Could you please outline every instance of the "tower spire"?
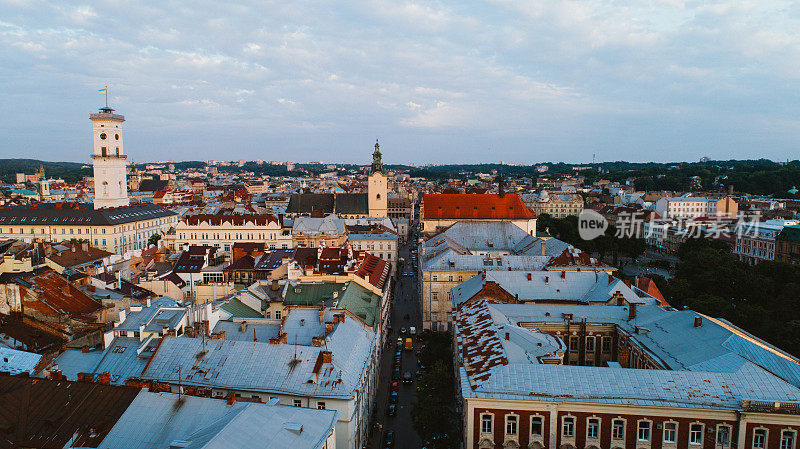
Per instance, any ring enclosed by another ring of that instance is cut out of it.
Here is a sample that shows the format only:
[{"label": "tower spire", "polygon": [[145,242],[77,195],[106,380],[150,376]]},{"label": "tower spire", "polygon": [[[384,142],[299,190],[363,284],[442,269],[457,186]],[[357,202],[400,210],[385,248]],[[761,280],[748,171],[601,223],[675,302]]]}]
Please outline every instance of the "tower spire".
[{"label": "tower spire", "polygon": [[382,155],[380,151],[380,147],[378,139],[376,137],[376,142],[374,148],[373,157],[373,161],[371,166],[370,173],[371,174],[378,172],[385,174],[385,171],[382,162]]}]

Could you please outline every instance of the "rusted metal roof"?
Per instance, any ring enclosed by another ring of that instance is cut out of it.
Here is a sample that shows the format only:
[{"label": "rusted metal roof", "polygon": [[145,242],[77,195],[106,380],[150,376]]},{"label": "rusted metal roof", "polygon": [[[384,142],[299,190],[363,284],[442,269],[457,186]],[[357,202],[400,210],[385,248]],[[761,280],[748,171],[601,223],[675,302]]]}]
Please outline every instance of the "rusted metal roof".
[{"label": "rusted metal roof", "polygon": [[86,383],[5,376],[0,376],[0,440],[0,448],[28,447],[46,449],[59,449],[67,446],[82,447],[97,447],[141,390],[134,387],[116,387],[94,383]]},{"label": "rusted metal roof", "polygon": [[52,270],[48,270],[41,273],[26,277],[18,281],[26,288],[36,293],[36,298],[29,294],[23,294],[23,307],[29,307],[47,315],[68,315],[74,318],[91,315],[99,311],[103,308],[102,304],[72,284]]}]

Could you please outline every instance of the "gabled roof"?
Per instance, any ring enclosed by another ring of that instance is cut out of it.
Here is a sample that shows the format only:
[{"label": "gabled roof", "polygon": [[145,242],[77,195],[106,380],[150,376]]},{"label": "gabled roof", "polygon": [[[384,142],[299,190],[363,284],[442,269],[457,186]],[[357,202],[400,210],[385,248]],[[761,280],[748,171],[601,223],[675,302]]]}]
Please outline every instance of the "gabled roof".
[{"label": "gabled roof", "polygon": [[530,219],[535,219],[536,215],[524,203],[517,194],[506,194],[502,197],[496,194],[425,194],[423,198],[423,205],[424,219],[429,220],[433,219],[446,220],[496,220],[505,219],[509,220]]},{"label": "gabled roof", "polygon": [[365,253],[363,260],[356,270],[356,275],[365,279],[371,284],[381,289],[383,289],[389,276],[391,265],[389,261],[384,260],[369,253]]}]

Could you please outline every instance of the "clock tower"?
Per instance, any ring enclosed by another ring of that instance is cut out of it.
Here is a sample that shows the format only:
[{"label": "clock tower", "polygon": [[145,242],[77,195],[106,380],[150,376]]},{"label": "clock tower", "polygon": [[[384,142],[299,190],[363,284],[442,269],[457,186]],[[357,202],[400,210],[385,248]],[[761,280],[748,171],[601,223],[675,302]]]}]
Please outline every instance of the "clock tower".
[{"label": "clock tower", "polygon": [[373,160],[370,170],[370,174],[368,178],[368,208],[370,217],[388,217],[388,200],[387,196],[388,192],[388,179],[382,163],[382,157],[377,139],[374,147]]},{"label": "clock tower", "polygon": [[124,207],[130,204],[127,191],[126,174],[126,167],[127,157],[123,152],[123,142],[122,125],[125,120],[123,115],[115,114],[113,109],[106,105],[97,112],[89,115],[93,125],[93,141],[94,151],[92,156],[94,181],[94,208]]}]

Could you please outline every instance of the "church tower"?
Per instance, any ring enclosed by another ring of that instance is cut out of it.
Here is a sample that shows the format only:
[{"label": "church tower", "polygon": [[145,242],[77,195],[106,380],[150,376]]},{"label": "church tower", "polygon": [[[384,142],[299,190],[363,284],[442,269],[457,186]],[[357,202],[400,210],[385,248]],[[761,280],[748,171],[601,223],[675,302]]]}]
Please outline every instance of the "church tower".
[{"label": "church tower", "polygon": [[94,209],[128,206],[129,202],[126,179],[126,157],[123,152],[123,146],[122,125],[125,120],[123,115],[114,114],[114,110],[106,105],[98,113],[90,114],[90,119],[93,124],[93,138],[94,152],[92,156],[94,180]]},{"label": "church tower", "polygon": [[388,217],[388,185],[388,179],[382,163],[382,157],[377,139],[374,149],[373,155],[373,159],[368,180],[368,208],[370,217]]}]

